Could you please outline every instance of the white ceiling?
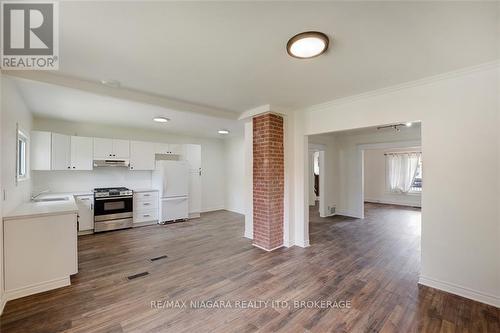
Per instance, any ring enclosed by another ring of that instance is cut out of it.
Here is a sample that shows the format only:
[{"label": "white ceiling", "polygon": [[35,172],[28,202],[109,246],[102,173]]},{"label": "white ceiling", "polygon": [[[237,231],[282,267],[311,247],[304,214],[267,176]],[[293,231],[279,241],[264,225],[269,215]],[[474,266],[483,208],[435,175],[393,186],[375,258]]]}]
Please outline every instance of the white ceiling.
[{"label": "white ceiling", "polygon": [[[65,1],[60,3],[60,74],[93,80],[110,79],[118,80],[126,87],[200,104],[240,112],[265,104],[277,105],[286,108],[297,108],[429,76],[497,59],[499,39],[498,35],[500,2],[372,2],[282,2],[138,2]],[[287,56],[285,46],[290,36],[306,30],[318,30],[327,34],[333,41],[330,51],[323,56],[310,60],[299,60]]]},{"label": "white ceiling", "polygon": [[[372,90],[498,59],[500,40],[500,2],[297,2],[132,2],[60,1],[60,69],[54,77],[74,79],[76,83],[59,86],[18,79],[19,86],[35,115],[78,121],[163,129],[173,132],[202,136],[217,136],[217,128],[228,128],[235,134],[241,134],[241,124],[234,120],[239,113],[264,104],[293,109]],[[300,60],[287,56],[285,48],[287,40],[295,34],[307,30],[319,30],[331,37],[332,47],[324,56],[308,60]],[[168,98],[155,106],[138,103],[137,99],[126,100],[93,93],[100,89],[75,90],[70,87],[82,87],[87,80],[99,88],[101,79],[113,79],[121,82],[124,99],[129,90]],[[151,118],[157,115],[165,115],[173,120],[165,125],[153,124]],[[186,102],[183,108],[169,107],[168,99]],[[216,111],[221,117],[210,117],[203,107]]]},{"label": "white ceiling", "polygon": [[[105,124],[128,127],[148,128],[198,137],[206,137],[221,138],[242,135],[243,125],[236,120],[212,117],[196,113],[178,111],[141,103],[94,94],[74,89],[28,80],[13,78],[25,100],[28,107],[36,117],[55,118],[69,121]],[[161,124],[151,121],[154,116],[164,116],[170,118],[171,122]],[[227,129],[231,131],[230,135],[222,136],[216,132],[220,129]]]}]

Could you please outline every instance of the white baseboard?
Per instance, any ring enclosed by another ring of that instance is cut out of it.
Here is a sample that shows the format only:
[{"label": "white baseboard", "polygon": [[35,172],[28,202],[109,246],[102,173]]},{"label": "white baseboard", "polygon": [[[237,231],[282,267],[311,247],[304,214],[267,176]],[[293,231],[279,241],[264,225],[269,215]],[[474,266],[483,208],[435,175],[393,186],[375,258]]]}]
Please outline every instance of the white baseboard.
[{"label": "white baseboard", "polygon": [[253,243],[251,244],[256,247],[265,251],[270,252],[283,247],[285,246],[283,244],[278,246],[271,249],[267,249],[263,247]]},{"label": "white baseboard", "polygon": [[461,286],[455,284],[434,279],[422,276],[420,276],[418,283],[422,285],[444,291],[476,301],[490,305],[500,308],[500,297],[498,296],[487,294],[477,291]]},{"label": "white baseboard", "polygon": [[309,239],[305,240],[299,241],[301,240],[299,240],[295,242],[295,245],[303,248],[309,247],[310,245]]},{"label": "white baseboard", "polygon": [[349,217],[360,219],[361,219],[364,217],[355,212],[340,210],[338,210],[335,215],[339,215]]},{"label": "white baseboard", "polygon": [[253,235],[254,234],[250,233],[245,232],[244,235],[245,238],[252,240],[253,239]]},{"label": "white baseboard", "polygon": [[4,308],[6,304],[6,300],[5,295],[0,295],[0,316],[2,315]]},{"label": "white baseboard", "polygon": [[223,205],[219,205],[221,206],[216,206],[205,208],[201,210],[201,213],[211,212],[213,211],[224,210],[225,208],[225,206]]},{"label": "white baseboard", "polygon": [[381,200],[377,199],[365,198],[364,201],[370,203],[376,203],[393,205],[404,206],[417,207],[421,207],[421,205],[420,203],[408,202],[402,201],[384,200],[386,199]]},{"label": "white baseboard", "polygon": [[244,210],[243,212],[236,209],[233,209],[231,208],[226,207],[222,209],[224,209],[224,210],[235,213],[242,215],[246,215],[245,214]]},{"label": "white baseboard", "polygon": [[12,290],[6,290],[4,294],[4,302],[42,292],[70,285],[71,284],[69,275],[66,277],[52,280],[33,285]]}]

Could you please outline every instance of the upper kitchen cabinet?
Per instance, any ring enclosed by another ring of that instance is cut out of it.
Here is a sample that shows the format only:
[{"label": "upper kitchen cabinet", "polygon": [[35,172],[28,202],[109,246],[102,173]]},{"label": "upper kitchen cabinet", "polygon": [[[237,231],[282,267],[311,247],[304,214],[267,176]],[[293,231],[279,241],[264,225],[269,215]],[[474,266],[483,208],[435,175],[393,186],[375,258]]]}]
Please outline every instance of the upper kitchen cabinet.
[{"label": "upper kitchen cabinet", "polygon": [[52,133],[51,156],[51,170],[92,170],[93,168],[92,160],[93,160],[92,138],[87,137],[69,136],[61,134]]},{"label": "upper kitchen cabinet", "polygon": [[129,140],[125,140],[113,139],[113,157],[119,159],[126,159],[130,158],[130,142]]},{"label": "upper kitchen cabinet", "polygon": [[94,159],[130,159],[130,141],[128,140],[113,139],[103,138],[94,138]]},{"label": "upper kitchen cabinet", "polygon": [[31,170],[51,170],[51,145],[52,139],[51,137],[52,133],[45,131],[32,131],[30,139],[30,151],[31,155],[30,160]]},{"label": "upper kitchen cabinet", "polygon": [[174,144],[160,143],[156,143],[155,153],[161,154],[176,155],[181,155],[183,151],[183,145],[181,144]]},{"label": "upper kitchen cabinet", "polygon": [[51,170],[67,170],[71,169],[71,140],[70,136],[56,133],[52,133],[51,156]]},{"label": "upper kitchen cabinet", "polygon": [[74,170],[93,170],[93,139],[89,137],[84,137],[72,136],[70,140],[71,144],[70,154],[71,158],[71,168]]},{"label": "upper kitchen cabinet", "polygon": [[154,170],[155,166],[155,159],[156,147],[155,143],[150,142],[132,141],[130,143],[130,170]]}]

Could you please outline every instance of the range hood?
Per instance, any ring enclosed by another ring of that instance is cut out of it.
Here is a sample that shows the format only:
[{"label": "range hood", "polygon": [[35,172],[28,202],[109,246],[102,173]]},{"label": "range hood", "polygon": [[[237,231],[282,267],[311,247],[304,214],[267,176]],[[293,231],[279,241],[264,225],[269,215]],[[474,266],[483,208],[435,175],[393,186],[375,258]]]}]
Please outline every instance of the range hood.
[{"label": "range hood", "polygon": [[101,159],[103,160],[94,160],[93,163],[94,167],[129,167],[129,160],[105,159]]}]

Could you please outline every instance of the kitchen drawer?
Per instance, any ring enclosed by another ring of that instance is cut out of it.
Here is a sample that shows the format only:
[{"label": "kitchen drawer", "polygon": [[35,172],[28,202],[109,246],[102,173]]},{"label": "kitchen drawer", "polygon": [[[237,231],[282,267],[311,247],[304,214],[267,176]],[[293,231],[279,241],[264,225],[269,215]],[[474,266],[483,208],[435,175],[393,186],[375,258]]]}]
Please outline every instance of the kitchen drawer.
[{"label": "kitchen drawer", "polygon": [[140,201],[134,201],[134,206],[133,208],[134,212],[141,212],[143,211],[157,209],[158,207],[158,200],[156,199],[152,199],[154,200]]},{"label": "kitchen drawer", "polygon": [[158,200],[158,192],[136,192],[138,193],[134,193],[134,200],[137,201],[141,201]]},{"label": "kitchen drawer", "polygon": [[151,221],[157,221],[158,219],[158,209],[155,209],[151,210],[147,210],[139,212],[134,212],[134,223],[141,223]]}]

